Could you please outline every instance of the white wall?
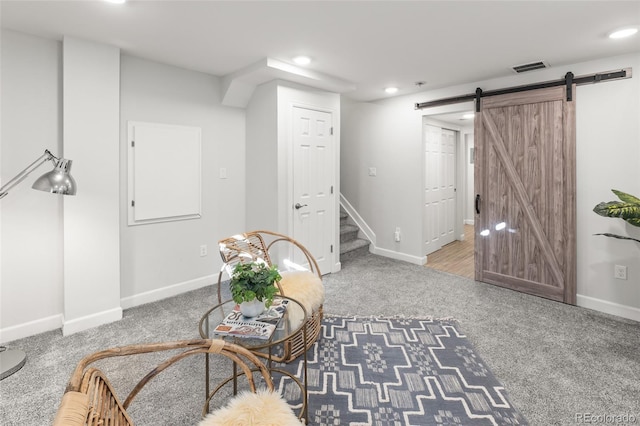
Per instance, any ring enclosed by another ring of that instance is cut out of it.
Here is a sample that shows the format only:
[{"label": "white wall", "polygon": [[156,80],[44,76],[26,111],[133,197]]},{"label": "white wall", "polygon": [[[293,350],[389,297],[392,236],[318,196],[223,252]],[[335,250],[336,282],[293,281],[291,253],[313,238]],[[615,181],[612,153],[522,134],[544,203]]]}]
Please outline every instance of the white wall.
[{"label": "white wall", "polygon": [[[47,170],[42,167],[0,202],[1,235],[0,268],[0,343],[63,327],[64,301],[67,296],[75,307],[91,307],[90,311],[70,310],[68,319],[79,327],[91,327],[96,315],[112,312],[111,305],[120,303],[114,311],[169,296],[215,282],[221,264],[216,241],[245,229],[245,110],[220,105],[219,78],[132,57],[115,55],[120,61],[120,70],[108,72],[110,83],[101,88],[94,80],[86,90],[93,93],[102,91],[109,104],[120,96],[119,109],[116,113],[115,141],[109,142],[101,127],[98,146],[79,120],[83,112],[67,110],[72,139],[68,155],[73,161],[72,172],[78,183],[78,196],[73,198],[85,206],[70,214],[78,224],[92,229],[85,237],[69,234],[74,252],[69,257],[80,257],[74,280],[88,282],[96,278],[81,268],[96,262],[109,268],[98,288],[64,288],[64,215],[62,198],[29,188],[37,176]],[[7,181],[49,148],[57,156],[62,154],[63,102],[81,105],[64,94],[62,43],[2,30],[1,119],[0,167],[2,182]],[[126,219],[127,163],[127,120],[180,124],[202,127],[203,188],[202,219],[128,227]],[[103,260],[95,249],[106,243],[112,256],[114,239],[121,253]],[[95,46],[88,53],[110,56],[109,64],[114,62],[113,50],[107,46]],[[199,257],[199,246],[208,244],[209,256]],[[77,80],[98,75],[101,71],[94,69]],[[218,178],[221,166],[227,169],[227,179]],[[113,75],[120,73],[120,88],[113,84]],[[107,159],[100,164],[99,153],[107,150]],[[80,65],[93,68],[81,58],[76,58]],[[92,202],[104,212],[92,212]],[[103,229],[98,224],[104,219],[110,224]],[[113,220],[119,221],[119,227],[112,229]],[[88,46],[85,42],[74,40],[82,46]]]},{"label": "white wall", "polygon": [[[120,172],[121,176],[120,196],[122,268],[121,272],[123,307],[138,305],[216,282],[221,262],[217,246],[218,240],[245,230],[245,113],[243,109],[222,106],[220,102],[219,79],[210,75],[186,70],[130,56],[122,55]],[[198,219],[131,226],[126,226],[127,157],[127,121],[140,121],[200,127],[202,132],[202,217]],[[199,247],[205,243],[208,247],[208,256],[200,258]],[[226,168],[227,179],[219,179],[220,168]]]},{"label": "white wall", "polygon": [[[394,102],[356,103],[344,100],[342,106],[342,136],[340,169],[341,181],[341,192],[373,230],[376,236],[375,253],[416,263],[424,261],[422,253],[422,217],[423,201],[422,160],[423,156],[422,137],[422,114],[415,111],[411,100],[400,97]],[[400,242],[394,242],[394,232],[397,227],[401,228],[402,238]],[[369,167],[376,167],[376,176],[368,176]]]},{"label": "white wall", "polygon": [[[576,116],[577,124],[577,158],[578,296],[579,305],[627,317],[640,321],[640,243],[592,235],[596,233],[607,232],[640,238],[640,228],[629,225],[622,220],[601,217],[592,212],[593,207],[601,201],[618,200],[610,189],[617,189],[640,197],[640,73],[640,54],[634,60],[616,61],[619,65],[633,66],[635,75],[633,79],[578,87],[577,92]],[[612,278],[615,264],[628,266],[628,277],[626,281]],[[605,61],[601,61],[600,69],[616,69]]]},{"label": "white wall", "polygon": [[[381,254],[396,252],[392,257],[419,258],[421,229],[421,124],[423,115],[446,112],[445,108],[417,111],[412,108],[415,103],[475,92],[476,87],[488,90],[562,78],[570,70],[577,76],[633,66],[636,76],[640,69],[640,53],[538,71],[530,73],[451,87],[369,103],[343,102],[343,129],[341,163],[342,192],[377,235],[377,243]],[[615,188],[640,196],[640,80],[637,76],[631,79],[577,87],[577,186],[578,304],[640,320],[640,247],[635,243],[592,236],[598,232],[617,231],[638,234],[638,230],[613,219],[601,218],[591,211],[597,202],[613,199],[608,188]],[[628,265],[629,279],[625,282],[613,278],[613,264]],[[403,228],[403,242],[393,243],[392,233],[396,226]],[[378,177],[366,176],[369,166],[377,167]]]},{"label": "white wall", "polygon": [[[1,223],[0,243],[2,247],[0,261],[0,342],[22,337],[24,333],[33,334],[61,326],[63,303],[63,270],[62,197],[31,189],[32,182],[53,167],[47,164],[38,169],[0,201]],[[1,119],[0,163],[1,179],[4,184],[48,149],[57,157],[62,153],[61,43],[3,30],[1,34],[1,76],[0,85]]]},{"label": "white wall", "polygon": [[465,151],[464,157],[465,161],[465,176],[466,182],[465,191],[464,214],[464,224],[474,224],[475,220],[474,202],[475,198],[474,181],[474,167],[475,161],[471,164],[471,151],[474,150],[474,139],[473,128],[470,131],[463,134],[463,140],[462,147]]},{"label": "white wall", "polygon": [[71,172],[78,186],[77,195],[63,198],[64,270],[64,320],[63,333],[67,334],[121,319],[120,294],[119,188],[118,157],[119,123],[120,51],[116,47],[65,37],[63,41],[63,143],[64,157],[72,160]]},{"label": "white wall", "polygon": [[246,230],[237,230],[241,232],[262,229],[278,231],[279,210],[278,197],[279,190],[278,181],[278,157],[277,82],[275,81],[257,86],[247,106],[246,129],[246,154],[245,158],[247,171],[246,194]]}]

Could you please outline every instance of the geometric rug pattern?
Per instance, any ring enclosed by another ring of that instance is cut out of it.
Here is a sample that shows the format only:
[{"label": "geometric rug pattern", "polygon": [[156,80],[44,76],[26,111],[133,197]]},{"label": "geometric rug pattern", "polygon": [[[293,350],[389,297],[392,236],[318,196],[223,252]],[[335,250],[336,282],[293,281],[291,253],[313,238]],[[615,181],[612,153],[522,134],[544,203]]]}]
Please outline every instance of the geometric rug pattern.
[{"label": "geometric rug pattern", "polygon": [[[509,401],[504,388],[495,378],[458,327],[456,321],[412,318],[381,318],[324,316],[321,336],[308,352],[308,386],[309,424],[321,426],[349,425],[354,426],[372,425],[389,426],[414,425],[524,425],[529,424]],[[278,379],[277,387],[288,401],[301,401],[299,389],[285,379]],[[301,357],[291,363],[277,365],[303,378],[302,361]]]}]

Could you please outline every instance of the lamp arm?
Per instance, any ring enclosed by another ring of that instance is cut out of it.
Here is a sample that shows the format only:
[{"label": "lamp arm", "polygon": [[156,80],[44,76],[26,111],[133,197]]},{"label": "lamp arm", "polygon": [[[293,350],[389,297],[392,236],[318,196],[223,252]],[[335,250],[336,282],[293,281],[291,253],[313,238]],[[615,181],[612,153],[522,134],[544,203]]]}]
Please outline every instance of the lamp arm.
[{"label": "lamp arm", "polygon": [[45,153],[29,165],[8,182],[0,188],[0,199],[4,197],[8,194],[8,191],[21,182],[31,173],[47,161],[52,160],[58,160],[50,151],[45,149]]}]

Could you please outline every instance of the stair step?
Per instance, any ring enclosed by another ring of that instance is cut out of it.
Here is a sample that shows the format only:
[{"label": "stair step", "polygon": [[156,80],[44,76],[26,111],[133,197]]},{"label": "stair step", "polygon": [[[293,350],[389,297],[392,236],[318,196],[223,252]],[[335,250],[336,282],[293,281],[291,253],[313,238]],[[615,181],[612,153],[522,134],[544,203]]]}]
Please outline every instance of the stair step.
[{"label": "stair step", "polygon": [[363,254],[368,253],[370,244],[368,240],[358,238],[351,241],[345,243],[341,243],[340,248],[340,261],[350,260]]},{"label": "stair step", "polygon": [[367,240],[358,238],[354,240],[344,243],[340,245],[340,253],[341,255],[360,248],[364,247],[368,247],[371,243]]},{"label": "stair step", "polygon": [[341,210],[340,213],[340,224],[346,224],[349,216],[348,215],[347,213]]},{"label": "stair step", "polygon": [[343,243],[356,239],[359,229],[356,225],[345,224],[340,226],[340,242]]},{"label": "stair step", "polygon": [[359,227],[348,222],[349,216],[341,207],[340,214],[340,262],[351,260],[369,252],[370,241],[358,237]]}]

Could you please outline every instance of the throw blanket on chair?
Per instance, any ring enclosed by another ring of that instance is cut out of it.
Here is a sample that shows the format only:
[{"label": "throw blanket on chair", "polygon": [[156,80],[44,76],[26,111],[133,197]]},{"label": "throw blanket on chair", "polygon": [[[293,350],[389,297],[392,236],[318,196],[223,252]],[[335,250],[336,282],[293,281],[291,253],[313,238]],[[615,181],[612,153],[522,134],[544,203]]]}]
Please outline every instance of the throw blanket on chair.
[{"label": "throw blanket on chair", "polygon": [[282,279],[280,283],[283,295],[291,298],[301,303],[305,309],[309,318],[313,312],[317,311],[324,302],[324,287],[320,278],[314,273],[306,271],[285,271],[281,273]]}]

